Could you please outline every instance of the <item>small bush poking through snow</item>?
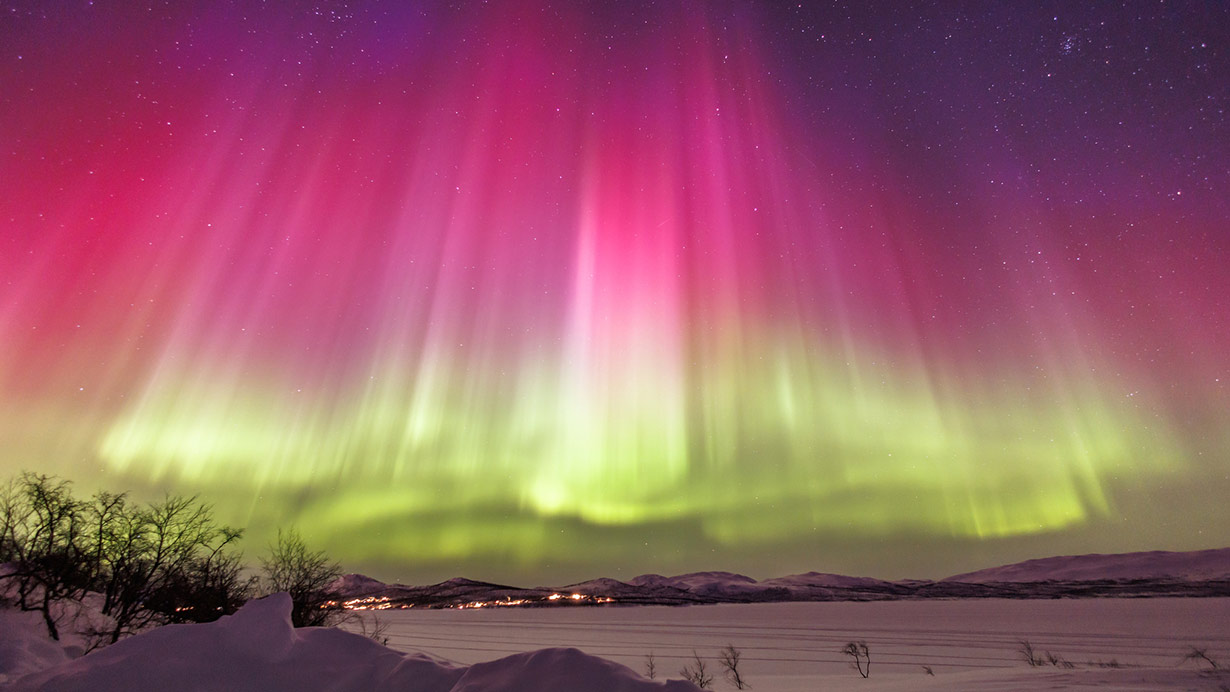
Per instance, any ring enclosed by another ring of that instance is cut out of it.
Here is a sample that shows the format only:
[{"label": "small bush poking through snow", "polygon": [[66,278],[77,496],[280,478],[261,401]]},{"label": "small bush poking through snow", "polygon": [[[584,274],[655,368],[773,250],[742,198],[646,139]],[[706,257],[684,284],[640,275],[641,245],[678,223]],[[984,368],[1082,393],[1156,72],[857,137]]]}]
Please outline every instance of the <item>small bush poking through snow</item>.
[{"label": "small bush poking through snow", "polygon": [[707,665],[704,661],[694,649],[693,656],[693,661],[684,665],[679,674],[686,680],[702,689],[708,689],[713,681],[713,676],[707,672]]},{"label": "small bush poking through snow", "polygon": [[719,652],[719,661],[725,670],[727,678],[736,689],[741,690],[748,689],[750,686],[743,678],[739,669],[739,665],[741,658],[741,652],[732,645],[734,644],[729,644]]},{"label": "small bush poking through snow", "polygon": [[1207,648],[1199,648],[1195,646],[1189,646],[1189,649],[1182,660],[1181,663],[1191,660],[1196,662],[1203,661],[1207,663],[1211,669],[1219,669],[1218,662],[1207,654]]},{"label": "small bush poking through snow", "polygon": [[1033,647],[1032,643],[1027,640],[1018,640],[1018,647],[1017,651],[1020,656],[1029,666],[1034,667],[1042,666],[1045,662],[1043,658],[1037,653]]},{"label": "small bush poking through snow", "polygon": [[1074,664],[1060,656],[1047,651],[1045,654],[1047,662],[1053,666],[1058,668],[1071,669],[1075,668]]},{"label": "small bush poking through snow", "polygon": [[863,678],[868,678],[870,673],[870,663],[869,648],[866,642],[861,640],[848,642],[840,652],[853,658],[852,667],[855,667]]}]

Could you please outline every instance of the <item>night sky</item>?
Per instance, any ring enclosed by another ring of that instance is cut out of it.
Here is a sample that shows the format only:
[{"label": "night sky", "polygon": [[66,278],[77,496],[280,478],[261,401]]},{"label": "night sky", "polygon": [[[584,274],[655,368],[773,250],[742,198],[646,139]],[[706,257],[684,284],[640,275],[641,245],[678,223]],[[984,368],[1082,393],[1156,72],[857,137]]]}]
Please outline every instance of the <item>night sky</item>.
[{"label": "night sky", "polygon": [[71,478],[80,488],[200,494],[225,521],[248,527],[247,554],[259,555],[275,527],[292,525],[351,570],[415,583],[463,575],[526,584],[718,568],[764,577],[811,570],[925,578],[1054,553],[1222,547],[1230,543],[1230,10],[1226,2],[543,2],[127,2],[65,0],[0,4],[0,476],[35,469]]}]

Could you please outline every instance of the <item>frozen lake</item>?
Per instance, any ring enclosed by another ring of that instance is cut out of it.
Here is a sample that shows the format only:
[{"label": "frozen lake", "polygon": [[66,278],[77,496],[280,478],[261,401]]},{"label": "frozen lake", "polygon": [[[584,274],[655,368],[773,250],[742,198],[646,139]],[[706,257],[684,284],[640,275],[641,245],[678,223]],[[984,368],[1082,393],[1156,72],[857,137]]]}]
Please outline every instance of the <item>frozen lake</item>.
[{"label": "frozen lake", "polygon": [[[743,676],[760,692],[812,690],[822,677],[827,689],[851,686],[860,689],[910,689],[949,681],[954,686],[990,689],[989,680],[1013,678],[1003,689],[1022,684],[1019,676],[1062,689],[1074,675],[1094,687],[1126,685],[1127,671],[1152,670],[1152,676],[1131,672],[1140,685],[1131,689],[1167,689],[1170,674],[1176,688],[1221,689],[1230,679],[1197,672],[1209,664],[1182,661],[1192,645],[1203,648],[1225,668],[1230,662],[1230,598],[1150,599],[889,601],[875,602],[823,602],[671,607],[625,607],[456,610],[407,610],[379,612],[392,648],[421,652],[465,665],[539,648],[569,646],[619,662],[643,673],[647,654],[654,654],[659,677],[679,677],[680,667],[698,651],[718,676],[714,689],[732,689],[720,676],[716,652],[729,643],[743,652]],[[1020,640],[1028,640],[1038,652],[1050,652],[1077,665],[1077,673],[1048,667],[1031,670],[1019,655]],[[871,680],[863,681],[838,651],[850,640],[866,640],[871,654]],[[1128,668],[1115,670],[1098,665],[1113,661]]]}]

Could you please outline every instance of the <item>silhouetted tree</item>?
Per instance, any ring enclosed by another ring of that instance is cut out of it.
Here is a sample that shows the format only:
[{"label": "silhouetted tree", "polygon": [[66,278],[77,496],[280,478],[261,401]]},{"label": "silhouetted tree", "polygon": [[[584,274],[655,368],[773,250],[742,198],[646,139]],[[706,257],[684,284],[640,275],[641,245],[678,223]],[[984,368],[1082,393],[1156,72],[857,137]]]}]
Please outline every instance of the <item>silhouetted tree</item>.
[{"label": "silhouetted tree", "polygon": [[330,561],[322,551],[309,551],[298,532],[293,529],[284,531],[280,529],[276,544],[272,545],[270,558],[261,560],[265,576],[263,587],[266,593],[287,592],[292,600],[292,623],[295,627],[318,626],[330,624],[336,612],[324,607],[336,595],[329,591],[330,584],[342,575],[340,563]]},{"label": "silhouetted tree", "polygon": [[154,623],[182,621],[208,621],[234,611],[247,595],[239,577],[240,557],[229,550],[242,534],[239,530],[217,525],[212,516],[212,509],[195,498],[172,496],[146,507],[116,512],[100,571],[105,584],[103,612],[115,621],[109,635],[110,642]]},{"label": "silhouetted tree", "polygon": [[74,499],[69,482],[26,472],[0,490],[0,561],[12,565],[0,578],[13,584],[14,599],[19,608],[42,611],[49,635],[59,639],[59,628],[52,611],[56,603],[80,599],[89,590],[101,595],[101,611],[113,621],[104,631],[92,632],[100,645],[153,624],[187,620],[207,620],[235,610],[247,597],[247,581],[241,578],[242,564],[233,546],[242,532],[217,525],[210,507],[193,498],[171,497],[147,506],[134,505],[125,495],[100,492],[88,501]]},{"label": "silhouetted tree", "polygon": [[23,473],[7,487],[3,494],[0,522],[5,533],[3,544],[4,560],[12,565],[2,578],[15,583],[15,602],[20,609],[41,612],[50,637],[59,640],[60,634],[52,607],[61,601],[80,598],[89,586],[92,578],[88,560],[83,552],[82,534],[85,530],[83,504],[72,496],[70,483],[43,474]]},{"label": "silhouetted tree", "polygon": [[242,535],[242,530],[223,527],[209,537],[198,553],[169,572],[151,595],[149,606],[169,622],[209,622],[236,611],[255,592],[256,576],[244,578],[241,555],[229,549]]}]

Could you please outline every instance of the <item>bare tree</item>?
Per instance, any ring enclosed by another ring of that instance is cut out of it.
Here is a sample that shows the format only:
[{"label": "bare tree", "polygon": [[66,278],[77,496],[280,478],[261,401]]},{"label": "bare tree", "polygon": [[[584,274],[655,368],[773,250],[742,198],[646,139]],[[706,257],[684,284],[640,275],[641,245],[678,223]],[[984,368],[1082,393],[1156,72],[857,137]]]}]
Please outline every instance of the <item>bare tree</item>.
[{"label": "bare tree", "polygon": [[97,574],[96,588],[103,597],[102,609],[104,613],[112,613],[126,597],[131,600],[133,591],[131,582],[144,576],[143,568],[147,562],[148,528],[146,513],[138,507],[129,505],[125,495],[97,494],[91,507],[91,539],[94,544],[90,550]]},{"label": "bare tree", "polygon": [[709,689],[714,679],[712,675],[707,672],[707,667],[705,662],[694,649],[693,656],[693,661],[684,665],[680,672],[683,677],[697,686],[702,689]]},{"label": "bare tree", "polygon": [[13,565],[3,578],[14,582],[16,587],[15,602],[20,609],[41,612],[49,636],[58,641],[60,634],[53,606],[62,601],[80,598],[90,586],[91,574],[82,547],[82,534],[86,531],[83,504],[73,497],[69,482],[41,474],[23,473],[4,490],[0,515],[5,535],[2,541],[4,558]]},{"label": "bare tree", "polygon": [[15,480],[11,479],[0,488],[0,564],[8,563],[14,559],[15,547],[12,542],[11,534],[19,512],[21,504],[20,499],[21,495]]},{"label": "bare tree", "polygon": [[226,592],[228,605],[220,608],[213,599],[207,620],[232,611],[245,600],[239,555],[231,549],[241,532],[215,525],[210,508],[193,498],[169,497],[160,503],[138,508],[123,494],[100,492],[86,502],[73,497],[70,482],[41,474],[24,473],[0,487],[0,562],[10,564],[1,576],[18,608],[41,611],[50,637],[60,638],[56,604],[80,600],[88,590],[101,595],[100,610],[112,620],[105,630],[85,633],[94,636],[92,647],[111,642],[151,624],[181,620],[196,609],[194,599],[202,593]]},{"label": "bare tree", "polygon": [[86,507],[86,514],[88,525],[88,533],[85,538],[88,556],[96,572],[106,561],[109,556],[108,551],[112,549],[119,538],[116,534],[117,526],[129,509],[126,494],[114,494],[104,491],[96,494]]},{"label": "bare tree", "polygon": [[853,658],[852,667],[855,667],[863,678],[868,678],[870,671],[870,662],[869,649],[866,641],[849,641],[841,650],[842,653]]},{"label": "bare tree", "polygon": [[172,497],[144,508],[117,512],[100,571],[105,580],[103,612],[114,620],[110,641],[160,622],[209,621],[235,610],[247,595],[246,585],[240,578],[240,557],[229,550],[243,533],[239,530],[217,525],[212,516],[212,508],[191,497]]},{"label": "bare tree", "polygon": [[27,588],[22,588],[33,579],[22,574],[21,566],[25,559],[27,550],[27,537],[33,520],[24,485],[19,479],[13,478],[0,488],[0,564],[7,564],[9,568],[0,574],[0,578],[14,582],[18,591],[13,597],[13,605],[18,605],[25,601]]},{"label": "bare tree", "polygon": [[656,679],[656,659],[654,654],[652,651],[645,656],[645,669],[646,677],[650,679]]},{"label": "bare tree", "polygon": [[739,690],[750,689],[750,685],[743,679],[739,670],[739,665],[741,658],[741,652],[730,643],[726,647],[719,652],[719,661],[725,670],[727,679]]},{"label": "bare tree", "polygon": [[0,579],[11,582],[19,608],[42,611],[49,635],[59,639],[59,627],[53,615],[53,604],[81,599],[88,589],[101,595],[100,610],[112,620],[105,630],[93,632],[94,646],[112,642],[151,624],[182,620],[197,608],[195,599],[203,593],[227,592],[227,605],[220,608],[212,600],[207,620],[235,610],[243,599],[240,556],[230,549],[241,533],[215,524],[209,507],[191,498],[171,497],[147,507],[135,506],[125,495],[100,492],[87,502],[72,497],[70,482],[27,472],[0,490],[0,560],[13,565]]},{"label": "bare tree", "polygon": [[241,554],[232,550],[232,546],[242,537],[242,530],[222,527],[209,534],[196,554],[168,573],[150,600],[150,607],[160,613],[168,622],[208,622],[237,611],[255,590],[257,577],[243,577],[244,567]]},{"label": "bare tree", "polygon": [[296,529],[279,530],[277,541],[271,548],[271,557],[261,561],[265,575],[264,590],[268,593],[287,592],[293,601],[292,622],[295,627],[318,626],[326,625],[335,619],[335,612],[326,608],[326,604],[333,599],[333,594],[329,592],[329,585],[342,575],[340,563],[330,561],[322,551],[309,551]]}]

